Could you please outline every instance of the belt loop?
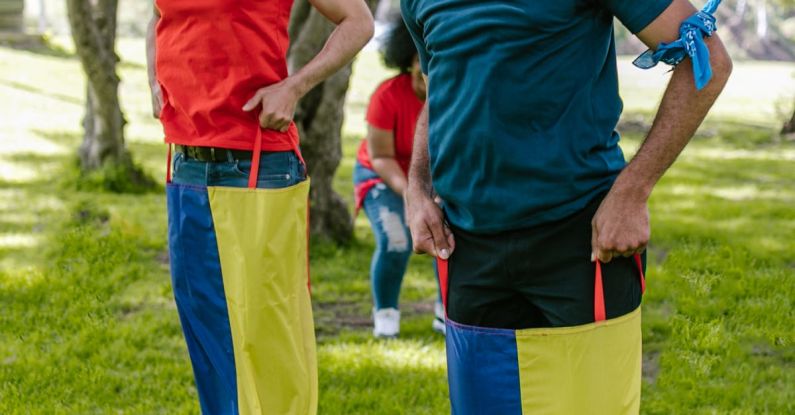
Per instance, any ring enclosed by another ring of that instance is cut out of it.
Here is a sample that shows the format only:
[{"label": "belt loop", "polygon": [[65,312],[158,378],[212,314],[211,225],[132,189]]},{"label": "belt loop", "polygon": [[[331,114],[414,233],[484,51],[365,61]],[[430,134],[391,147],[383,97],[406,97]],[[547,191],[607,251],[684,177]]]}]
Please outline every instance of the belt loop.
[{"label": "belt loop", "polygon": [[215,156],[215,149],[214,147],[210,147],[210,160],[211,162],[215,162],[217,161]]},{"label": "belt loop", "polygon": [[227,149],[228,150],[225,150],[227,157],[227,161],[230,162],[235,162],[237,161],[231,150]]}]

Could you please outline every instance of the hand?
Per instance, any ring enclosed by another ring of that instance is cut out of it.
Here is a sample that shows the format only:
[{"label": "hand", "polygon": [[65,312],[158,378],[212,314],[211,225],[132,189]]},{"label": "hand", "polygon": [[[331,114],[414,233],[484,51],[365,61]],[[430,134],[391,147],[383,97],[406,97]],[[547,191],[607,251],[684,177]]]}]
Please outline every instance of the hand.
[{"label": "hand", "polygon": [[426,253],[445,260],[449,258],[455,247],[454,235],[446,224],[442,210],[431,196],[422,191],[409,188],[406,193],[406,212],[413,242],[414,251],[421,254]]},{"label": "hand", "polygon": [[289,77],[281,82],[259,89],[255,94],[243,107],[243,111],[251,111],[261,105],[261,111],[259,117],[260,124],[262,128],[276,130],[282,132],[286,132],[292,122],[298,100],[300,96],[292,85]]},{"label": "hand", "polygon": [[159,119],[163,107],[163,103],[162,92],[159,84],[156,83],[150,86],[151,92],[152,109],[152,113],[154,118]]},{"label": "hand", "polygon": [[622,256],[628,257],[645,250],[650,237],[649,212],[646,198],[623,192],[614,188],[608,194],[602,202],[592,221],[592,261],[598,260],[604,263],[610,262],[614,257]]}]

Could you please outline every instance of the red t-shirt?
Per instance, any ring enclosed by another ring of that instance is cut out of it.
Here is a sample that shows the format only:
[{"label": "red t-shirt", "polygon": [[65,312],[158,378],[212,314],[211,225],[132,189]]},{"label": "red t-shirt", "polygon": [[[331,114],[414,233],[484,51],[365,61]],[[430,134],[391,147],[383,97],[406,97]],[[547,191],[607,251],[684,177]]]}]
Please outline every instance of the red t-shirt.
[{"label": "red t-shirt", "polygon": [[[161,16],[156,29],[156,74],[162,90],[164,103],[160,118],[163,125],[167,142],[186,145],[252,150],[259,126],[258,120],[259,108],[247,113],[241,108],[260,88],[277,83],[288,76],[286,57],[289,42],[287,30],[293,0],[156,0],[156,6]],[[286,133],[263,129],[263,150],[284,151],[297,148],[298,134],[294,123]]]},{"label": "red t-shirt", "polygon": [[[401,74],[383,82],[376,90],[371,97],[366,117],[368,124],[379,129],[390,131],[394,134],[395,158],[404,173],[408,173],[417,119],[424,105],[424,101],[418,98],[414,92],[412,85],[412,78],[410,74]],[[362,166],[372,169],[372,165],[369,157],[366,138],[361,144],[358,152],[357,159]]]}]

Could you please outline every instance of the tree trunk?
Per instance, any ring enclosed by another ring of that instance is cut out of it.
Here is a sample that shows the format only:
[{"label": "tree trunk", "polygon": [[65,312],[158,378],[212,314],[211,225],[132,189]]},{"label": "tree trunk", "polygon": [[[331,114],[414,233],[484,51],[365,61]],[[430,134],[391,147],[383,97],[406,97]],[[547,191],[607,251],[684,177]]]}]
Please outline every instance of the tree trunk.
[{"label": "tree trunk", "polygon": [[[353,65],[349,64],[344,68],[308,93],[299,103],[295,118],[301,137],[301,149],[307,164],[309,174],[312,178],[312,188],[310,193],[311,215],[311,230],[313,234],[327,237],[339,243],[348,242],[352,236],[353,223],[347,206],[341,197],[334,191],[332,186],[334,175],[342,157],[341,132],[344,116],[344,104]],[[293,7],[289,33],[292,41],[288,56],[288,61],[291,74],[307,63],[321,50],[334,27],[305,0],[296,0]],[[372,11],[379,0],[366,0]]]},{"label": "tree trunk", "polygon": [[795,109],[793,109],[793,113],[789,121],[785,123],[782,129],[781,134],[784,135],[795,134]]},{"label": "tree trunk", "polygon": [[24,0],[0,0],[0,32],[22,33],[24,30]]},{"label": "tree trunk", "polygon": [[77,52],[87,77],[86,115],[83,121],[84,131],[84,139],[78,151],[83,171],[99,170],[105,163],[122,164],[131,164],[131,160],[126,150],[124,140],[124,126],[126,122],[120,107],[118,89],[120,80],[116,72],[118,58],[115,52],[116,24],[118,0],[67,0],[68,17]]}]

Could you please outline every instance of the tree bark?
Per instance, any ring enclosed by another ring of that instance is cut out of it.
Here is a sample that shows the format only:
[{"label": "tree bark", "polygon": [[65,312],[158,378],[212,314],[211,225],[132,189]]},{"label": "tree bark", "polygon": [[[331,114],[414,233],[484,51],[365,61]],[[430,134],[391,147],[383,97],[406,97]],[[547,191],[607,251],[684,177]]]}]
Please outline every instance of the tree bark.
[{"label": "tree bark", "polygon": [[82,169],[86,171],[98,170],[107,163],[119,163],[132,164],[125,147],[124,134],[125,119],[120,107],[118,88],[120,81],[116,71],[116,66],[119,59],[115,52],[116,24],[118,0],[67,0],[68,17],[77,53],[87,77],[86,112],[83,122],[84,130],[84,139],[78,151]]},{"label": "tree bark", "polygon": [[[342,157],[341,138],[341,130],[344,118],[344,106],[353,64],[348,65],[308,93],[300,102],[296,111],[295,121],[299,129],[303,156],[307,163],[308,173],[312,178],[312,188],[310,193],[311,229],[313,234],[329,238],[338,243],[345,243],[351,239],[353,232],[353,222],[347,205],[332,187],[334,175]],[[323,47],[334,26],[312,7],[307,0],[296,0],[293,6],[289,32],[292,41],[288,56],[288,62],[291,73],[299,69],[313,58]],[[372,11],[376,7],[378,0],[366,0]]]},{"label": "tree bark", "polygon": [[789,121],[785,123],[782,129],[781,134],[784,135],[795,134],[795,109],[793,109],[793,113]]},{"label": "tree bark", "polygon": [[23,33],[24,31],[24,0],[0,0],[0,32]]}]

